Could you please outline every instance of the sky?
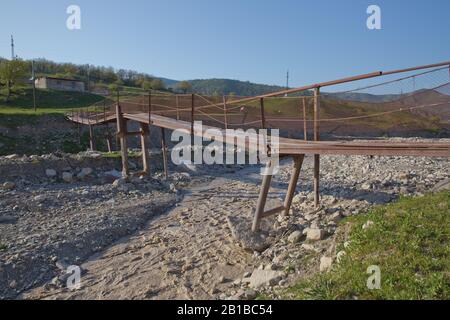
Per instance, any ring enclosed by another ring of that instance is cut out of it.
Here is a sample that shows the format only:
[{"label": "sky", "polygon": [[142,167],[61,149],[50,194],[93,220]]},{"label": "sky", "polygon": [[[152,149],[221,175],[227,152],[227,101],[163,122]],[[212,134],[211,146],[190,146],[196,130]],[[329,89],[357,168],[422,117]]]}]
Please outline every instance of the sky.
[{"label": "sky", "polygon": [[[216,78],[227,78],[259,83],[284,85],[287,68],[291,75],[290,87],[305,85],[363,73],[435,63],[450,60],[450,0],[421,1],[391,0],[343,0],[339,1],[263,0],[130,0],[126,1],[50,0],[33,1],[17,0],[12,1],[0,0],[0,56],[10,58],[10,34],[14,35],[17,55],[24,59],[45,58],[59,62],[100,65],[134,70],[177,80]],[[381,30],[369,30],[366,25],[368,5],[377,4],[381,10]],[[81,30],[69,30],[66,26],[68,5],[78,5],[81,10]]]}]

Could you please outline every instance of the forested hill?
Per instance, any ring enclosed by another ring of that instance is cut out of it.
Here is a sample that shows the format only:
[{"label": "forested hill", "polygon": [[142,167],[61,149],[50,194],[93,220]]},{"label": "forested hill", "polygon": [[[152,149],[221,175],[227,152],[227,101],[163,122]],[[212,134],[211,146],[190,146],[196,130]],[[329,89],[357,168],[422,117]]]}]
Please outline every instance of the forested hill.
[{"label": "forested hill", "polygon": [[277,91],[285,89],[285,88],[279,86],[271,85],[258,84],[247,82],[235,80],[225,79],[200,79],[196,80],[190,80],[189,82],[192,86],[193,91],[201,94],[210,95],[227,95],[232,94],[240,96],[253,96]]}]

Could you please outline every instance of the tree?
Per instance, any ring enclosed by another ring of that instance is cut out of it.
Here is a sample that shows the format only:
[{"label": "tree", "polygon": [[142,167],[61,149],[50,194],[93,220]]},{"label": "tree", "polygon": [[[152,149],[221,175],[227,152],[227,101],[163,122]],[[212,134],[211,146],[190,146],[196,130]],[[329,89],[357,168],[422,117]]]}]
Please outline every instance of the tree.
[{"label": "tree", "polygon": [[154,90],[161,90],[165,89],[165,87],[164,82],[160,79],[154,79],[151,83],[151,88]]},{"label": "tree", "polygon": [[187,81],[181,81],[178,85],[178,89],[182,90],[184,94],[185,93],[186,94],[187,92],[192,90],[192,84]]},{"label": "tree", "polygon": [[8,102],[10,98],[13,87],[22,81],[26,79],[27,75],[28,68],[28,64],[21,60],[14,60],[10,61],[4,60],[0,62],[0,80],[7,88],[7,95],[6,102]]},{"label": "tree", "polygon": [[152,89],[152,81],[148,80],[144,80],[142,83],[142,87],[141,85],[142,89],[143,89],[147,91],[151,89]]}]

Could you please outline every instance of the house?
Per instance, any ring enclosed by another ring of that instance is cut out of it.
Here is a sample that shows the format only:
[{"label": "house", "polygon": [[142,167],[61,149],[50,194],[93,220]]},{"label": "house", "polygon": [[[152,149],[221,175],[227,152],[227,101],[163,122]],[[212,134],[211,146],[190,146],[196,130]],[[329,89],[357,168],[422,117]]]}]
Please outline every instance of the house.
[{"label": "house", "polygon": [[83,81],[76,80],[72,79],[59,78],[51,77],[40,77],[35,80],[35,84],[36,88],[45,89],[50,89],[64,91],[68,91],[85,92],[85,85]]}]

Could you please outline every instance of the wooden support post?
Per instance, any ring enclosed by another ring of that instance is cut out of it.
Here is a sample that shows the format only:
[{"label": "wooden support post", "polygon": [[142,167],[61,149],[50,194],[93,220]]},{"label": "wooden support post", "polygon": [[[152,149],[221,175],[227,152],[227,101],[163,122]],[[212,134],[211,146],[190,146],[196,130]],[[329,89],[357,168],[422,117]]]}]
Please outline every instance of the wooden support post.
[{"label": "wooden support post", "polygon": [[[314,141],[320,141],[319,125],[320,113],[320,89],[318,86],[314,91]],[[316,209],[319,205],[320,197],[320,183],[319,179],[320,175],[320,155],[314,155],[314,202]]]},{"label": "wooden support post", "polygon": [[165,133],[165,128],[163,127],[161,127],[161,142],[162,150],[163,162],[164,176],[166,180],[168,177],[168,166],[167,149]]},{"label": "wooden support post", "polygon": [[149,125],[151,125],[151,121],[152,107],[152,91],[149,91],[148,100],[148,109],[147,107],[148,115],[148,119]]},{"label": "wooden support post", "polygon": [[150,158],[148,149],[148,145],[149,129],[148,125],[145,123],[140,122],[140,133],[141,145],[142,153],[143,169],[143,173],[147,175],[150,174]]},{"label": "wooden support post", "polygon": [[179,107],[179,96],[177,95],[175,96],[176,100],[176,110],[177,120],[180,120]]},{"label": "wooden support post", "polygon": [[264,102],[264,98],[260,98],[260,104],[261,120],[261,125],[262,129],[265,129],[266,127],[265,117]]},{"label": "wooden support post", "polygon": [[127,134],[127,126],[126,119],[123,118],[123,114],[122,113],[120,104],[118,103],[116,107],[117,127],[118,135],[121,147],[122,167],[123,168],[122,173],[123,177],[126,178],[129,176],[128,155]]},{"label": "wooden support post", "polygon": [[226,96],[223,96],[224,113],[224,121],[225,129],[228,129],[228,123],[227,106],[227,101]]},{"label": "wooden support post", "polygon": [[252,232],[258,232],[260,228],[261,223],[261,219],[263,218],[265,206],[267,199],[267,197],[272,179],[272,175],[268,173],[270,173],[271,162],[269,161],[266,166],[267,171],[263,178],[260,192],[255,211],[253,223],[252,228]]},{"label": "wooden support post", "polygon": [[90,147],[91,151],[95,151],[96,149],[95,143],[94,132],[92,124],[89,124],[89,128],[90,142]]},{"label": "wooden support post", "polygon": [[307,141],[308,141],[307,126],[307,117],[306,102],[306,98],[303,98],[303,116],[304,122],[303,120],[304,130],[304,140]]},{"label": "wooden support post", "polygon": [[284,215],[287,216],[291,207],[296,188],[297,185],[300,172],[304,159],[304,155],[298,155],[300,156],[295,156],[293,157],[294,163],[294,167],[288,188],[284,204]]},{"label": "wooden support post", "polygon": [[194,142],[194,117],[195,101],[195,97],[193,93],[191,96],[191,130],[191,146],[193,146]]}]

